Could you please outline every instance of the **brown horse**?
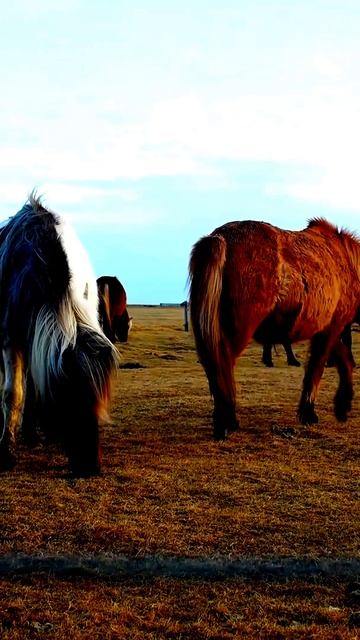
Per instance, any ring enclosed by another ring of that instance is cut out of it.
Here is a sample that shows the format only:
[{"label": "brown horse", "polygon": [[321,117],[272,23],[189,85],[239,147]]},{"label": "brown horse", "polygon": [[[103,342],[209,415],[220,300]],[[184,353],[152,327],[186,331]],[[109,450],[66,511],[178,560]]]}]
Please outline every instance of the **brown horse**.
[{"label": "brown horse", "polygon": [[116,276],[100,276],[97,280],[99,299],[99,315],[100,323],[105,334],[114,344],[117,339],[121,342],[127,342],[129,333],[132,325],[132,318],[129,316],[127,308],[127,297],[125,289]]},{"label": "brown horse", "polygon": [[303,231],[286,231],[263,222],[249,221],[227,223],[199,240],[193,247],[189,267],[191,320],[198,354],[207,376],[214,403],[213,423],[215,439],[224,439],[227,433],[238,428],[235,403],[236,397],[234,374],[235,361],[253,337],[260,343],[284,343],[288,338],[291,343],[311,339],[311,344],[298,411],[298,416],[302,424],[307,425],[319,422],[314,408],[319,385],[328,356],[332,351],[340,379],[334,402],[335,414],[338,420],[346,420],[353,396],[352,381],[353,366],[348,347],[339,339],[344,329],[355,317],[360,304],[360,240],[355,234],[339,229],[323,219],[313,219]]}]

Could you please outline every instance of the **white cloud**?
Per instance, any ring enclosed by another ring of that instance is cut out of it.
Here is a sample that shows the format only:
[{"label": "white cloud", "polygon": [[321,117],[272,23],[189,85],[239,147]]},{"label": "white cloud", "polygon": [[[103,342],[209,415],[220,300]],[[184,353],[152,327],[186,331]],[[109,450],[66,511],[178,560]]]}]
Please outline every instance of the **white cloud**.
[{"label": "white cloud", "polygon": [[[290,95],[251,95],[232,97],[206,97],[194,92],[159,100],[143,107],[142,114],[131,119],[120,110],[120,96],[114,95],[111,110],[102,108],[101,98],[94,97],[86,110],[81,103],[74,109],[72,104],[64,104],[56,117],[49,118],[43,113],[28,113],[12,123],[14,130],[32,131],[32,141],[10,145],[3,142],[0,163],[3,176],[10,175],[8,192],[25,183],[26,193],[36,184],[48,184],[59,204],[84,201],[102,194],[97,187],[76,187],[71,182],[103,182],[108,184],[119,179],[135,181],[145,177],[182,175],[206,179],[215,177],[226,186],[226,173],[222,161],[273,163],[305,167],[310,178],[322,174],[321,182],[277,185],[277,189],[296,198],[323,201],[337,207],[360,208],[358,176],[354,168],[360,167],[360,98],[342,76],[348,62],[340,54],[332,56],[318,50],[311,59],[311,63],[318,73],[328,79],[340,78],[338,84],[318,84],[306,94]],[[125,201],[136,200],[136,188],[118,191],[115,195]],[[22,178],[15,186],[14,177],[21,174]]]},{"label": "white cloud", "polygon": [[69,211],[65,212],[61,212],[64,217],[75,226],[89,226],[102,227],[113,226],[117,228],[121,225],[121,228],[128,227],[142,227],[159,221],[160,217],[158,213],[152,211],[137,209],[131,209],[131,211],[121,210],[108,213],[105,210],[88,212],[75,212]]},{"label": "white cloud", "polygon": [[13,0],[12,5],[12,9],[18,11],[22,16],[26,15],[33,16],[38,14],[53,13],[51,12],[60,13],[65,13],[78,7],[80,3],[80,0],[61,0],[61,3],[57,0],[30,0]]},{"label": "white cloud", "polygon": [[286,194],[294,198],[298,199],[345,209],[356,212],[356,218],[359,223],[360,198],[360,186],[358,178],[354,175],[344,175],[340,170],[339,173],[330,173],[326,174],[318,181],[305,183],[303,182],[296,182],[284,185],[269,185],[267,192],[269,195]]}]

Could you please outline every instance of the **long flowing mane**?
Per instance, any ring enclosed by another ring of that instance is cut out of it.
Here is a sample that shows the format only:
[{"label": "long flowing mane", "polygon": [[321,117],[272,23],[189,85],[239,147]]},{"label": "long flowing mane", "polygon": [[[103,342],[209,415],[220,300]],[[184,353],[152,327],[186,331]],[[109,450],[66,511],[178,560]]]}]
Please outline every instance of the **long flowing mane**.
[{"label": "long flowing mane", "polygon": [[[40,199],[32,192],[28,201],[16,215],[11,218],[0,234],[0,308],[1,338],[3,349],[8,350],[8,365],[5,357],[5,388],[13,383],[10,363],[19,358],[34,387],[36,395],[44,406],[51,407],[54,414],[62,415],[64,422],[77,423],[73,437],[69,426],[62,425],[65,445],[72,468],[86,475],[88,462],[83,460],[81,449],[86,439],[86,429],[91,423],[93,433],[97,432],[98,419],[106,414],[110,396],[111,375],[117,360],[117,353],[100,328],[98,317],[98,300],[96,280],[87,253],[70,226],[58,215],[44,207]],[[10,426],[8,437],[12,448],[17,426]],[[88,467],[95,469],[100,465],[92,462]],[[5,433],[7,428],[5,415]]]}]

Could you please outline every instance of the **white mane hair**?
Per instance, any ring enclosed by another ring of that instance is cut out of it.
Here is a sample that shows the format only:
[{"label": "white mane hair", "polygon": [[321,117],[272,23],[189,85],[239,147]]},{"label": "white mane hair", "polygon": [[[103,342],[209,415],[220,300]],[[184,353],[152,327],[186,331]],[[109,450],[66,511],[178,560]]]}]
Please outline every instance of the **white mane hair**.
[{"label": "white mane hair", "polygon": [[[98,311],[98,292],[96,278],[87,252],[70,224],[60,215],[44,208],[39,197],[32,193],[29,197],[29,204],[35,212],[53,215],[55,228],[66,258],[70,276],[68,287],[64,294],[57,313],[48,303],[41,308],[36,320],[30,360],[30,367],[35,384],[43,399],[51,393],[51,378],[61,378],[62,372],[62,355],[68,347],[75,347],[79,330],[83,327],[92,332],[94,348],[108,346],[112,350],[115,363],[118,355],[110,341],[106,338],[99,324]],[[87,370],[87,374],[93,379],[93,385],[100,398],[104,381],[101,369],[94,366],[91,353],[87,354],[83,353],[82,358],[83,367]]]},{"label": "white mane hair", "polygon": [[56,226],[59,237],[67,258],[70,272],[70,288],[73,304],[76,308],[77,313],[84,323],[88,324],[101,330],[98,317],[98,290],[95,275],[88,254],[83,245],[80,241],[74,230],[66,220],[57,215],[57,222]]}]

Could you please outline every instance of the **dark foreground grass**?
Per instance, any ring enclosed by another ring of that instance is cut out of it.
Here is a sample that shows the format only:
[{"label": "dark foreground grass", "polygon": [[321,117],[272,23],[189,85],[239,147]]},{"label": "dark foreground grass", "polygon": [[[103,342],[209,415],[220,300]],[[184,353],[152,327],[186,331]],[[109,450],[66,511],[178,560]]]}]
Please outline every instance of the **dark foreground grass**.
[{"label": "dark foreground grass", "polygon": [[[99,478],[76,480],[70,478],[65,458],[57,448],[40,444],[30,451],[20,444],[17,469],[1,475],[0,516],[0,551],[3,557],[20,555],[89,557],[120,555],[130,558],[198,558],[234,560],[244,558],[358,561],[359,557],[359,451],[360,407],[359,368],[355,372],[355,399],[349,422],[338,425],[332,411],[337,376],[332,368],[325,371],[317,405],[321,424],[308,430],[298,425],[295,418],[303,370],[288,368],[280,347],[272,370],[262,367],[260,346],[251,344],[237,367],[240,431],[223,443],[212,442],[211,405],[206,380],[196,357],[191,334],[184,333],[181,309],[132,308],[134,327],[127,345],[121,346],[122,361],[114,387],[112,424],[103,426],[103,472]],[[242,577],[228,579],[154,576],[110,580],[99,577],[56,577],[48,567],[46,574],[3,575],[0,585],[0,638],[11,638],[105,638],[357,638],[356,613],[360,606],[355,596],[348,597],[350,578],[330,573],[310,580],[293,576],[280,582]],[[360,334],[354,332],[354,353],[360,364]],[[303,363],[306,357],[306,344],[294,349]]]},{"label": "dark foreground grass", "polygon": [[131,579],[117,583],[80,579],[74,580],[56,580],[50,577],[30,577],[19,580],[2,580],[1,585],[1,616],[2,640],[26,640],[41,638],[81,640],[85,639],[99,640],[182,639],[217,640],[229,638],[276,639],[352,640],[357,637],[352,620],[352,611],[346,586],[334,580],[327,585],[293,581],[288,584],[249,583],[236,581],[206,582],[195,580],[156,579],[144,581]]}]

